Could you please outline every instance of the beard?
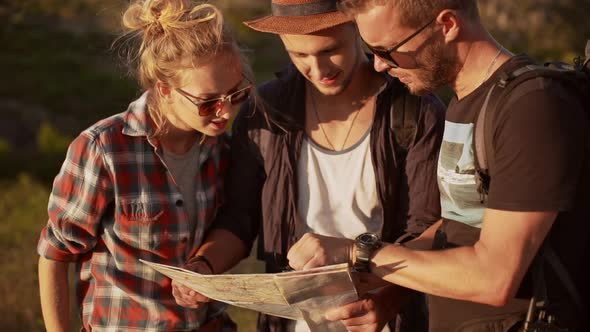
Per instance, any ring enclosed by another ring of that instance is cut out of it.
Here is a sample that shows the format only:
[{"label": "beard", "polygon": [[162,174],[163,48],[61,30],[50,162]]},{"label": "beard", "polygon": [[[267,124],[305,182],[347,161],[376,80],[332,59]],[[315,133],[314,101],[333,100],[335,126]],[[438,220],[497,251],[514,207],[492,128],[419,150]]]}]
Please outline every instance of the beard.
[{"label": "beard", "polygon": [[454,80],[460,70],[460,66],[457,60],[457,49],[446,47],[442,41],[437,39],[425,47],[423,51],[416,59],[418,66],[415,75],[416,75],[418,84],[409,85],[408,88],[412,94],[419,95],[434,91],[448,84]]}]

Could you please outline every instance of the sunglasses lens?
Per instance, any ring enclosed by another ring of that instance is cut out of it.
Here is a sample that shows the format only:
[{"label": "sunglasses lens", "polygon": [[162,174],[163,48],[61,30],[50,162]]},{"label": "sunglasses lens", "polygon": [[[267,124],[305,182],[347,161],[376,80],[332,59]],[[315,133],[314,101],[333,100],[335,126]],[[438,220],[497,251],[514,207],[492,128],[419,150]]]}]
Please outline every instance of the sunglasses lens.
[{"label": "sunglasses lens", "polygon": [[227,100],[233,105],[238,104],[244,101],[250,96],[251,86],[235,92],[226,97],[208,100],[198,103],[199,113],[200,116],[210,116],[214,114],[223,107],[223,105]]},{"label": "sunglasses lens", "polygon": [[395,59],[391,57],[389,53],[385,53],[381,52],[381,54],[376,55],[392,68],[396,68],[400,67]]},{"label": "sunglasses lens", "polygon": [[199,106],[199,115],[204,116],[209,116],[213,114],[219,109],[221,105],[219,104],[222,103],[218,100],[209,100],[211,101],[206,101],[201,103]]},{"label": "sunglasses lens", "polygon": [[389,52],[382,50],[372,48],[370,45],[366,44],[369,49],[375,56],[379,58],[391,67],[395,68],[399,67],[396,61],[391,56]]},{"label": "sunglasses lens", "polygon": [[238,91],[234,94],[231,97],[231,104],[233,105],[238,104],[243,102],[249,97],[251,88],[245,88],[245,89]]},{"label": "sunglasses lens", "polygon": [[390,57],[391,59],[398,67],[406,69],[413,69],[417,67],[417,64],[414,56],[409,54],[396,52],[391,52]]}]

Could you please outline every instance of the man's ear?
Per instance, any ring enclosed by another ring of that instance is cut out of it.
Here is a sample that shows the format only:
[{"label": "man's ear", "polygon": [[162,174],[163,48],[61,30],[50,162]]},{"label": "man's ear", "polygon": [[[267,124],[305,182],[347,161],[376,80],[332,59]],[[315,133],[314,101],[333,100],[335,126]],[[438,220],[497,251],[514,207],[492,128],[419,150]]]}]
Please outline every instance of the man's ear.
[{"label": "man's ear", "polygon": [[162,82],[158,81],[156,84],[156,88],[158,95],[159,95],[163,98],[167,99],[171,97],[172,90],[170,86]]},{"label": "man's ear", "polygon": [[437,24],[442,27],[442,31],[444,38],[445,43],[450,43],[457,40],[459,35],[461,31],[461,24],[463,23],[458,15],[458,11],[447,9],[440,12],[436,19]]}]

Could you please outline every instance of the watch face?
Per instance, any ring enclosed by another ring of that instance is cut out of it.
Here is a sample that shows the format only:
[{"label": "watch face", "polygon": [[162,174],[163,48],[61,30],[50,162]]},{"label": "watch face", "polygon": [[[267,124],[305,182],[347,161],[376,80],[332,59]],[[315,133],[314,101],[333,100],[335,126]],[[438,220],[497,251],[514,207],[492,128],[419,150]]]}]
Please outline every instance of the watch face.
[{"label": "watch face", "polygon": [[371,233],[364,233],[360,235],[359,235],[357,239],[359,243],[360,244],[370,246],[372,246],[380,242],[379,238],[375,234]]},{"label": "watch face", "polygon": [[370,266],[369,266],[371,258],[372,253],[381,246],[381,242],[379,238],[376,234],[370,233],[363,233],[358,236],[355,240],[355,252],[354,263],[353,265],[356,270],[360,272],[369,272]]}]

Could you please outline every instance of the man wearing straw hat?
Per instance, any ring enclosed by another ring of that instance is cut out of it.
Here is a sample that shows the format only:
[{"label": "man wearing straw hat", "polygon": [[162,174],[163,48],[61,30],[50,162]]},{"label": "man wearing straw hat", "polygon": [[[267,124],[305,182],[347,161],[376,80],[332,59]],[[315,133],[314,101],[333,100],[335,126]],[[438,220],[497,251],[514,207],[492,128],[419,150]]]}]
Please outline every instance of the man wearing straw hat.
[{"label": "man wearing straw hat", "polygon": [[[397,79],[374,71],[371,60],[364,53],[355,27],[346,16],[337,11],[336,0],[272,0],[272,15],[244,23],[253,29],[279,35],[292,62],[277,78],[261,86],[259,92],[264,102],[244,106],[233,125],[232,155],[226,189],[226,200],[203,246],[187,266],[204,273],[223,273],[247,256],[254,241],[258,236],[258,258],[265,261],[267,272],[279,272],[289,266],[286,255],[290,247],[306,233],[355,239],[361,233],[372,233],[389,242],[401,241],[416,236],[439,218],[439,195],[436,182],[436,160],[443,129],[444,105],[433,95],[411,96]],[[366,294],[358,301],[337,309],[345,318],[341,322],[351,331],[381,331],[388,322],[393,322],[402,305],[397,301],[399,288],[387,287],[375,293]],[[414,293],[409,299],[415,304],[404,308],[400,325],[407,331],[423,331],[427,326],[422,297]],[[275,317],[261,316],[259,330],[282,331],[308,331],[305,322],[291,322]],[[178,285],[175,298],[182,305],[197,307],[204,298]]]}]

